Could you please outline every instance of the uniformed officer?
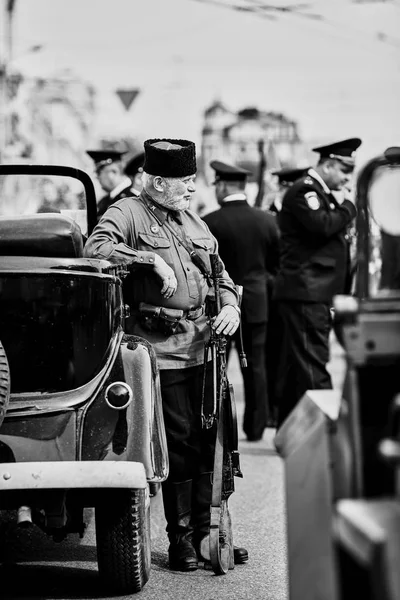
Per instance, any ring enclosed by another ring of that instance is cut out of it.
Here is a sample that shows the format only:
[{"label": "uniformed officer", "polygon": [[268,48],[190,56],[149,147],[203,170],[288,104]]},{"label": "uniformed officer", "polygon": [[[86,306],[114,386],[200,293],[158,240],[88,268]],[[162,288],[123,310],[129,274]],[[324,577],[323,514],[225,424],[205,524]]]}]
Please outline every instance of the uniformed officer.
[{"label": "uniformed officer", "polygon": [[132,182],[132,186],[135,191],[140,194],[143,185],[142,182],[143,166],[145,158],[145,153],[142,151],[133,156],[125,165],[125,174],[129,177]]},{"label": "uniformed officer", "polygon": [[[131,332],[148,340],[156,352],[159,371],[170,468],[168,480],[163,483],[163,498],[169,541],[169,561],[171,569],[189,571],[197,569],[201,540],[209,534],[215,438],[215,428],[202,429],[202,391],[205,343],[209,340],[208,320],[205,311],[205,300],[210,291],[207,272],[210,268],[210,253],[218,253],[218,244],[201,218],[189,209],[190,198],[195,191],[196,157],[194,143],[187,140],[152,139],[145,142],[145,161],[143,167],[143,189],[139,197],[124,198],[110,206],[89,238],[84,250],[85,256],[103,258],[112,262],[129,266],[133,276],[131,302],[133,321]],[[221,310],[212,323],[218,333],[231,336],[239,326],[240,314],[236,289],[225,269],[221,276]],[[234,548],[235,564],[249,560],[245,548]]]},{"label": "uniformed officer", "polygon": [[269,207],[269,211],[275,213],[280,212],[282,205],[282,199],[284,194],[289,187],[297,180],[306,175],[308,171],[308,167],[306,168],[283,168],[279,170],[272,171],[272,174],[277,177],[279,188],[275,197],[272,203]]},{"label": "uniformed officer", "polygon": [[113,150],[88,150],[87,154],[91,157],[95,164],[96,173],[100,184],[106,195],[102,197],[98,203],[97,212],[99,218],[105,213],[109,206],[124,197],[138,196],[138,192],[133,187],[131,179],[125,175],[122,163],[122,156],[126,153]]},{"label": "uniformed officer", "polygon": [[[267,425],[271,427],[276,427],[277,420],[276,385],[279,361],[279,350],[281,339],[281,329],[279,326],[279,315],[277,309],[276,302],[273,296],[274,281],[276,277],[269,277],[268,282],[268,310],[269,316],[268,323],[266,347],[266,354],[268,381],[269,416]],[[279,170],[271,171],[277,180],[278,188],[274,200],[268,208],[269,212],[277,216],[282,208],[282,199],[288,188],[292,186],[297,180],[306,175],[308,171],[309,167],[299,168],[290,168],[286,167]]]},{"label": "uniformed officer", "polygon": [[[354,153],[361,143],[360,138],[352,138],[312,149],[320,155],[318,165],[293,184],[286,192],[278,218],[281,235],[281,255],[280,269],[276,278],[274,295],[277,301],[281,330],[281,349],[277,389],[278,407],[278,426],[282,423],[308,389],[332,389],[332,382],[326,366],[329,360],[329,336],[331,328],[331,310],[333,295],[349,292],[350,258],[348,228],[357,213],[349,189],[355,162]],[[341,200],[331,192],[343,191]]]},{"label": "uniformed officer", "polygon": [[[248,365],[242,369],[245,397],[245,405],[243,429],[249,441],[257,441],[261,439],[269,418],[268,409],[268,391],[265,353],[268,315],[267,278],[276,273],[279,259],[279,238],[275,219],[271,214],[249,205],[245,192],[247,178],[250,172],[235,165],[215,160],[209,164],[215,171],[215,190],[220,209],[206,215],[203,218],[218,241],[220,254],[234,282],[243,287],[242,313],[243,343]],[[234,338],[239,349],[239,331]]]}]

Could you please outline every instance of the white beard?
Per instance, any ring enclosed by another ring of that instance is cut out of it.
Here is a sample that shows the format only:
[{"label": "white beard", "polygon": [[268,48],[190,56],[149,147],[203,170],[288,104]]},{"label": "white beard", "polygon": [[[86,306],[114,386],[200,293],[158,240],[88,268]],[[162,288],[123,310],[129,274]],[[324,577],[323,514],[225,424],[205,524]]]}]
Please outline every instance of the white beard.
[{"label": "white beard", "polygon": [[191,200],[183,197],[175,197],[172,195],[168,195],[163,197],[158,198],[157,201],[160,205],[170,210],[183,211],[189,208],[190,201]]}]

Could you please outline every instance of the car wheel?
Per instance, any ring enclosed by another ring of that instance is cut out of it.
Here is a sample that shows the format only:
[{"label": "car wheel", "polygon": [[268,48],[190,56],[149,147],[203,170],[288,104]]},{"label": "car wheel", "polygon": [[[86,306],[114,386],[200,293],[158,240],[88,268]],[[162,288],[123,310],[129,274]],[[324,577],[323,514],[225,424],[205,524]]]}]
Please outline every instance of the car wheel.
[{"label": "car wheel", "polygon": [[116,592],[123,594],[139,592],[143,587],[149,578],[151,565],[150,514],[150,502],[145,490],[114,490],[106,492],[95,509],[95,516],[97,551],[99,573],[106,585]]},{"label": "car wheel", "polygon": [[0,427],[2,423],[8,406],[10,393],[10,376],[9,367],[7,359],[6,354],[2,345],[0,341]]}]

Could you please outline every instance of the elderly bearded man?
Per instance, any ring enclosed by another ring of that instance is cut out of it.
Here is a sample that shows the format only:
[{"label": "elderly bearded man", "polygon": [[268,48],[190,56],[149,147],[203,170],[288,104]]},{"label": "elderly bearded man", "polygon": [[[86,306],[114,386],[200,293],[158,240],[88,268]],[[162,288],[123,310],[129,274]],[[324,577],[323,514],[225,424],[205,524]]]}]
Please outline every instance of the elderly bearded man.
[{"label": "elderly bearded man", "polygon": [[[186,140],[152,139],[144,142],[143,189],[138,198],[126,198],[112,205],[104,215],[88,240],[84,256],[102,258],[129,266],[133,274],[130,302],[133,312],[132,332],[145,338],[152,344],[157,354],[170,465],[169,479],[163,484],[163,496],[168,536],[170,541],[169,554],[170,569],[189,571],[197,569],[201,540],[209,533],[213,462],[215,442],[215,429],[203,429],[201,423],[204,345],[210,335],[205,312],[205,301],[209,291],[208,281],[202,268],[192,261],[193,251],[210,267],[209,254],[218,252],[218,244],[203,221],[193,212],[188,209],[191,196],[195,191],[196,156],[194,143]],[[225,269],[221,277],[222,309],[212,322],[217,333],[232,335],[239,325],[240,311],[234,285]],[[247,561],[248,555],[244,548],[234,548],[235,564]]]}]

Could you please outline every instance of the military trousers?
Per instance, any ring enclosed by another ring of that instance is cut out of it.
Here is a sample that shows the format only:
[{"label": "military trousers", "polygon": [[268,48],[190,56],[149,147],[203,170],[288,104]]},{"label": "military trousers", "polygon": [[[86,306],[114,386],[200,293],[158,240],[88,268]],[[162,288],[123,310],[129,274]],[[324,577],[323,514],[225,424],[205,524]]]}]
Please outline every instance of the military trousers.
[{"label": "military trousers", "polygon": [[277,401],[276,394],[278,370],[280,358],[281,332],[277,303],[272,297],[269,301],[269,308],[267,332],[266,343],[266,368],[267,376],[268,398],[268,417],[271,423],[275,427],[277,414]]},{"label": "military trousers", "polygon": [[285,301],[279,300],[277,304],[279,317],[279,325],[281,329],[280,354],[276,387],[276,394],[278,406],[278,427],[282,424],[307,390],[316,389],[332,389],[331,378],[326,366],[329,361],[329,339],[332,326],[332,318],[329,304],[321,303],[307,303],[295,301]]},{"label": "military trousers", "polygon": [[[208,429],[203,428],[201,418],[203,378],[203,365],[182,369],[160,370],[160,377],[162,401],[169,460],[169,481],[174,482],[180,482],[195,478],[204,473],[213,471],[214,453],[216,438],[216,425]],[[205,409],[209,408],[212,396],[211,362],[207,366],[206,387],[205,391],[206,403]]]},{"label": "military trousers", "polygon": [[[242,323],[243,341],[243,345],[247,360],[247,367],[242,368],[242,373],[244,388],[244,395],[245,405],[243,421],[243,431],[249,440],[257,440],[261,438],[267,425],[268,411],[268,394],[266,360],[266,345],[267,323],[249,323],[243,318]],[[239,338],[239,331],[238,329],[233,338],[235,342],[235,346],[238,351],[240,347]]]}]

